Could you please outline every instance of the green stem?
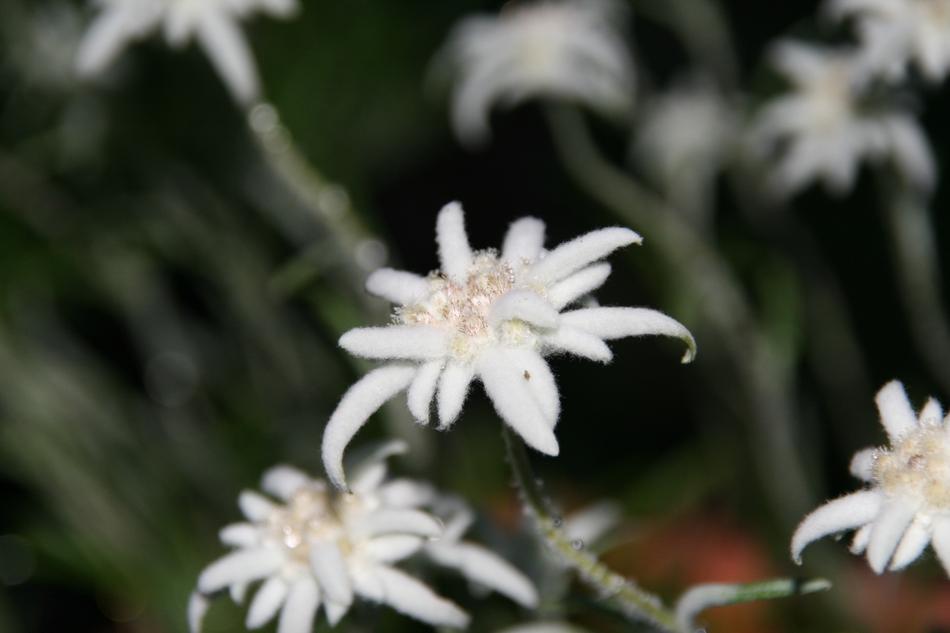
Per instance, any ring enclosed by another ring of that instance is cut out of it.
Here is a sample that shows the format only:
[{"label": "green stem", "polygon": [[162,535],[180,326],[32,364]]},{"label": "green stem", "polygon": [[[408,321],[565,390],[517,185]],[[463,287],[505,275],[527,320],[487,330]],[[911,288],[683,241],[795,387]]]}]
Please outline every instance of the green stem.
[{"label": "green stem", "polygon": [[584,549],[583,545],[572,541],[562,529],[562,521],[544,494],[538,479],[533,472],[523,443],[504,424],[503,433],[510,463],[524,504],[544,540],[566,565],[576,571],[583,582],[595,591],[603,603],[629,620],[646,621],[667,632],[676,633],[675,614],[663,604],[660,598],[640,588],[633,582],[612,571],[595,556]]}]

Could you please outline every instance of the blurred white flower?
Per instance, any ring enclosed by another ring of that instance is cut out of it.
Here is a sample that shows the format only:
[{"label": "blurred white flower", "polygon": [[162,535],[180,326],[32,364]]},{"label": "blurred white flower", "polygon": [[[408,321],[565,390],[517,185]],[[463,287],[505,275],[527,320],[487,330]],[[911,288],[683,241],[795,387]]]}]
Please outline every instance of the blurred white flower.
[{"label": "blurred white flower", "polygon": [[459,628],[467,626],[470,617],[458,607],[393,565],[419,552],[428,553],[431,560],[461,572],[466,578],[505,594],[528,608],[537,605],[537,595],[531,582],[504,560],[481,546],[459,540],[469,523],[467,508],[455,502],[457,509],[447,526],[428,508],[444,502],[429,485],[405,479],[387,479],[386,457],[406,451],[404,442],[389,442],[356,463],[351,494],[342,494],[290,466],[278,466],[264,474],[261,487],[277,501],[249,490],[242,493],[238,502],[247,521],[224,527],[219,538],[235,550],[208,566],[202,573],[188,609],[191,633],[199,632],[210,595],[227,588],[236,602],[241,602],[251,583],[263,580],[251,602],[246,621],[248,629],[258,629],[277,617],[279,633],[310,633],[318,609],[322,604],[330,625],[335,625],[348,611],[355,597],[385,604],[402,613],[432,625]]},{"label": "blurred white flower", "polygon": [[509,107],[534,97],[548,97],[578,101],[606,114],[621,114],[632,106],[634,87],[634,68],[619,27],[625,8],[614,0],[550,0],[531,3],[507,5],[498,16],[476,16],[464,19],[452,32],[436,62],[450,69],[455,81],[452,109],[454,129],[463,142],[473,144],[483,141],[489,134],[489,112],[496,103]]},{"label": "blurred white flower", "polygon": [[836,17],[855,17],[863,53],[869,62],[892,79],[902,79],[910,63],[915,63],[925,78],[933,83],[942,81],[950,69],[950,0],[830,0],[829,11]]},{"label": "blurred white flower", "polygon": [[856,529],[850,550],[857,554],[865,552],[870,565],[877,574],[887,569],[899,571],[916,559],[931,542],[945,569],[950,575],[950,418],[944,418],[940,404],[932,398],[916,415],[900,382],[892,381],[877,393],[876,402],[882,423],[890,442],[890,448],[867,448],[855,454],[850,467],[852,474],[868,483],[870,487],[831,501],[806,516],[792,537],[791,555],[799,563],[802,550],[811,542],[827,535]]},{"label": "blurred white flower", "polygon": [[845,193],[852,187],[861,161],[865,159],[877,161],[889,159],[904,178],[919,187],[930,188],[934,180],[934,160],[925,136],[915,119],[907,113],[894,108],[874,109],[862,107],[862,100],[874,74],[853,52],[828,49],[786,41],[774,50],[774,64],[793,83],[793,91],[768,103],[753,123],[750,137],[754,150],[763,156],[776,158],[771,184],[778,193],[787,195],[802,189],[813,181],[820,180],[834,193]]},{"label": "blurred white flower", "polygon": [[691,80],[675,86],[671,91],[652,98],[644,105],[634,149],[638,162],[649,177],[673,199],[677,207],[689,211],[704,211],[712,194],[711,188],[738,130],[738,122],[732,107],[714,86],[701,80]]},{"label": "blurred white flower", "polygon": [[258,10],[277,17],[287,17],[294,14],[298,8],[297,0],[96,0],[99,12],[80,45],[76,60],[76,66],[80,74],[87,77],[102,74],[128,44],[144,37],[161,28],[168,43],[176,47],[184,46],[192,37],[197,40],[237,101],[245,105],[253,101],[259,96],[259,81],[253,57],[246,40],[237,22]]},{"label": "blurred white flower", "polygon": [[645,308],[603,307],[564,310],[606,282],[612,268],[601,260],[619,247],[641,242],[639,235],[628,229],[616,227],[594,231],[547,251],[543,250],[544,224],[535,218],[523,218],[511,224],[500,253],[492,250],[473,251],[468,242],[461,205],[451,202],[439,212],[436,229],[441,270],[426,277],[385,268],[372,273],[367,282],[367,290],[396,304],[392,326],[353,329],[341,336],[340,345],[355,356],[393,361],[368,373],[347,391],[327,424],[323,438],[323,461],[331,481],[344,488],[346,482],[341,458],[348,442],[382,404],[407,388],[408,408],[418,422],[427,424],[432,400],[436,398],[441,430],[449,428],[461,412],[472,380],[479,378],[499,415],[532,447],[548,455],[558,455],[559,447],[553,431],[560,413],[559,397],[553,374],[542,356],[554,353],[569,353],[606,363],[613,357],[604,340],[641,335],[677,336],[689,345],[683,362],[691,361],[696,343],[686,327],[662,313]]}]

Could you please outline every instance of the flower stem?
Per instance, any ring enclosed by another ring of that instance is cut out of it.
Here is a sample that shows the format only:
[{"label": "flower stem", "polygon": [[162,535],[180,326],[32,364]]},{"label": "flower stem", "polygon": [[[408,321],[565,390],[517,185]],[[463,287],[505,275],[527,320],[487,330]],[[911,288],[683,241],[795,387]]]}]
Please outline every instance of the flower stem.
[{"label": "flower stem", "polygon": [[583,582],[595,591],[602,603],[629,620],[646,621],[667,632],[677,633],[675,613],[663,604],[660,598],[640,588],[633,582],[612,571],[594,555],[584,549],[583,545],[572,541],[561,527],[562,521],[545,496],[539,480],[533,472],[523,442],[511,432],[507,426],[503,424],[503,434],[511,467],[524,504],[544,540],[566,565],[576,571]]}]

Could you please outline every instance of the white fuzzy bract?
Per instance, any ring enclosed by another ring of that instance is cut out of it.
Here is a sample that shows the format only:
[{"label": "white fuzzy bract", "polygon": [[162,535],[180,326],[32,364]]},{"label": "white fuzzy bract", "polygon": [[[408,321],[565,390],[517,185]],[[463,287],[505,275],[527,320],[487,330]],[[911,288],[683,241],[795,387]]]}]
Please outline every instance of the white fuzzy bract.
[{"label": "white fuzzy bract", "polygon": [[793,91],[766,104],[753,123],[750,137],[755,151],[765,158],[773,157],[777,162],[771,174],[771,186],[782,195],[792,194],[815,181],[821,181],[834,193],[846,193],[853,185],[862,160],[880,161],[888,160],[909,183],[924,189],[932,187],[935,173],[934,160],[924,134],[915,119],[909,113],[893,108],[875,108],[862,102],[873,76],[871,69],[853,52],[822,48],[793,42],[784,42],[774,49],[774,64],[792,83]]},{"label": "white fuzzy bract", "polygon": [[950,0],[831,0],[828,7],[835,17],[851,17],[855,18],[865,60],[887,77],[896,81],[903,78],[909,65],[914,64],[928,81],[941,82],[950,70]]},{"label": "white fuzzy bract", "polygon": [[181,47],[193,38],[200,44],[236,100],[246,105],[258,98],[260,89],[256,67],[247,42],[237,22],[256,11],[279,17],[289,17],[298,9],[297,0],[98,0],[99,13],[89,28],[80,46],[76,60],[78,72],[85,77],[102,74],[128,44],[162,28],[169,45]]},{"label": "white fuzzy bract", "polygon": [[391,326],[350,329],[340,338],[340,345],[355,356],[392,361],[372,371],[351,387],[332,415],[323,435],[323,461],[330,479],[338,486],[346,486],[342,458],[346,444],[384,402],[406,389],[409,410],[418,422],[428,424],[432,400],[436,399],[440,429],[450,428],[460,413],[472,380],[479,379],[501,418],[532,447],[548,455],[558,455],[559,448],[553,432],[560,413],[559,394],[551,371],[543,356],[563,352],[607,363],[613,357],[604,340],[641,335],[677,336],[689,346],[683,362],[693,359],[695,340],[684,326],[662,313],[644,308],[608,307],[570,307],[603,284],[611,268],[601,260],[618,248],[640,242],[640,237],[629,229],[617,227],[596,230],[545,252],[543,222],[527,217],[512,223],[501,251],[473,251],[468,242],[461,205],[452,202],[439,212],[436,231],[441,270],[426,277],[384,268],[372,274],[367,283],[368,290],[396,304]]},{"label": "white fuzzy bract", "polygon": [[913,409],[901,384],[893,380],[877,392],[876,403],[890,444],[889,448],[870,448],[857,452],[851,464],[852,474],[868,483],[870,487],[831,501],[809,514],[798,527],[791,541],[791,556],[799,563],[802,550],[811,542],[827,535],[856,529],[851,548],[855,554],[865,553],[872,569],[881,574],[885,569],[901,570],[918,557],[931,542],[945,569],[950,575],[950,416],[945,418],[940,404],[931,398],[917,414]]},{"label": "white fuzzy bract", "polygon": [[623,113],[631,107],[634,92],[633,65],[619,29],[624,7],[614,0],[555,0],[506,6],[499,16],[476,16],[465,19],[455,28],[437,61],[453,73],[455,81],[452,109],[455,131],[465,143],[479,143],[489,135],[489,111],[497,103],[510,107],[532,97],[549,97],[576,101],[607,114]]},{"label": "white fuzzy bract", "polygon": [[436,627],[465,628],[470,618],[464,611],[394,565],[419,552],[446,568],[454,569],[473,582],[506,595],[526,607],[536,606],[537,594],[532,582],[498,555],[481,546],[461,539],[471,520],[471,513],[461,502],[440,496],[427,484],[405,479],[387,479],[386,457],[406,450],[403,442],[389,442],[357,462],[353,467],[352,494],[344,494],[290,466],[277,466],[263,475],[262,487],[270,497],[248,490],[238,500],[246,521],[224,527],[219,538],[234,550],[207,567],[201,574],[188,608],[191,633],[199,633],[210,595],[225,589],[240,603],[252,582],[261,582],[249,606],[246,622],[248,629],[258,629],[277,617],[277,633],[309,633],[321,605],[331,626],[336,624],[347,612],[356,597],[387,605],[400,612]]}]

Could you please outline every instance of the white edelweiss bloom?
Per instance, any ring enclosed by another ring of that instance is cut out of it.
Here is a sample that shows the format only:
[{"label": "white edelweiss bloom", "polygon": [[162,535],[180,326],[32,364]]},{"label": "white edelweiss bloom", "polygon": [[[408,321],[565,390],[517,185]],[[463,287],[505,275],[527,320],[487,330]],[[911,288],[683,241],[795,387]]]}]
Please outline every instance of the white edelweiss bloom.
[{"label": "white edelweiss bloom", "polygon": [[862,51],[869,63],[892,79],[898,80],[903,78],[910,63],[915,64],[926,79],[932,82],[941,82],[950,70],[950,0],[830,0],[829,11],[834,17],[855,17],[862,46]]},{"label": "white edelweiss bloom", "polygon": [[834,193],[843,193],[852,188],[861,160],[889,160],[907,181],[928,189],[934,182],[934,160],[925,136],[915,119],[906,112],[895,109],[872,110],[862,107],[862,100],[873,77],[867,65],[852,52],[823,48],[786,41],[775,48],[774,64],[793,83],[793,91],[766,104],[752,125],[750,137],[754,150],[766,157],[777,156],[777,161],[772,174],[772,187],[781,194],[792,194],[819,179]]},{"label": "white edelweiss bloom", "polygon": [[259,81],[253,57],[247,42],[237,22],[257,10],[280,18],[294,15],[298,7],[297,0],[95,0],[100,10],[81,42],[76,60],[76,66],[80,75],[89,77],[102,74],[128,44],[144,37],[161,28],[169,44],[179,48],[193,38],[200,44],[236,100],[247,105],[259,96]]},{"label": "white edelweiss bloom", "polygon": [[928,544],[932,544],[945,569],[950,575],[950,417],[945,418],[940,404],[931,398],[916,415],[900,382],[891,381],[877,393],[876,402],[890,445],[886,448],[868,448],[856,453],[851,464],[851,473],[868,483],[869,487],[831,501],[806,516],[794,533],[791,544],[792,558],[799,563],[802,551],[809,543],[830,534],[856,529],[850,550],[857,554],[865,553],[872,569],[881,574],[885,569],[900,570],[919,557]]},{"label": "white edelweiss bloom", "polygon": [[458,541],[465,526],[443,525],[440,519],[425,508],[436,500],[435,491],[426,484],[404,479],[387,479],[386,457],[406,451],[404,442],[389,442],[357,462],[351,482],[353,494],[343,494],[289,466],[278,466],[266,472],[261,485],[270,497],[246,490],[238,500],[247,521],[226,526],[219,534],[223,543],[235,549],[203,570],[188,608],[191,633],[199,633],[210,595],[227,588],[239,603],[252,582],[262,581],[251,602],[246,621],[248,629],[257,629],[278,617],[277,633],[309,633],[321,604],[332,626],[344,616],[356,597],[388,605],[402,613],[432,625],[459,628],[467,626],[469,618],[464,611],[394,565],[420,551],[443,548],[447,551],[464,546],[477,554],[466,558],[463,554],[444,563],[529,607],[538,602],[531,582],[503,560],[474,544],[464,544]]},{"label": "white edelweiss bloom", "polygon": [[453,124],[457,134],[465,143],[477,143],[489,136],[489,111],[497,103],[510,107],[530,98],[547,97],[577,101],[606,114],[620,114],[630,109],[634,93],[633,64],[618,26],[623,16],[624,7],[614,0],[551,0],[507,6],[499,16],[476,16],[464,19],[453,31],[436,63],[451,70],[455,83],[452,105]]},{"label": "white edelweiss bloom", "polygon": [[606,281],[611,267],[601,260],[618,248],[642,241],[638,235],[629,229],[617,227],[598,230],[564,243],[550,251],[543,250],[544,224],[536,218],[522,218],[511,225],[500,253],[492,250],[473,251],[468,242],[461,205],[450,202],[438,214],[436,231],[441,270],[426,277],[385,268],[372,273],[367,282],[367,290],[396,304],[391,326],[351,329],[340,338],[340,346],[356,356],[393,361],[368,373],[345,393],[324,431],[322,450],[324,464],[331,481],[342,488],[346,485],[341,458],[348,442],[381,405],[405,389],[410,412],[419,423],[428,424],[431,402],[436,399],[440,430],[449,428],[459,415],[472,381],[479,378],[500,417],[532,447],[548,455],[558,455],[559,447],[553,431],[560,412],[559,394],[551,371],[543,356],[555,353],[568,353],[606,363],[613,357],[604,340],[641,335],[663,335],[681,338],[689,347],[682,361],[692,360],[696,345],[688,330],[672,318],[647,308],[608,307],[570,308]]}]

